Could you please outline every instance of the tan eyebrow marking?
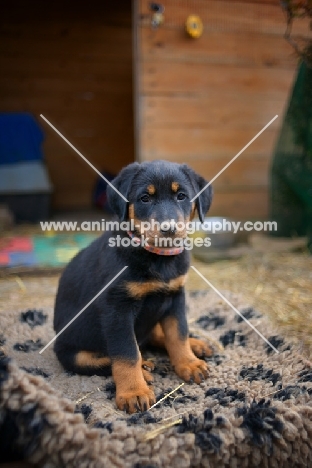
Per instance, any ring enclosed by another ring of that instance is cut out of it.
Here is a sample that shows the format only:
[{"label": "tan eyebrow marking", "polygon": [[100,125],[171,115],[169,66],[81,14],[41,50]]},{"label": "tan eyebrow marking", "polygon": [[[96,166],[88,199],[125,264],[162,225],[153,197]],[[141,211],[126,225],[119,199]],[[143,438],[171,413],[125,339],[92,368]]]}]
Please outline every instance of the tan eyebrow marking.
[{"label": "tan eyebrow marking", "polygon": [[179,188],[179,184],[176,182],[172,182],[171,187],[173,192],[177,192]]},{"label": "tan eyebrow marking", "polygon": [[151,184],[151,186],[150,184],[147,188],[147,190],[150,195],[154,195],[156,191],[156,190],[155,186]]}]

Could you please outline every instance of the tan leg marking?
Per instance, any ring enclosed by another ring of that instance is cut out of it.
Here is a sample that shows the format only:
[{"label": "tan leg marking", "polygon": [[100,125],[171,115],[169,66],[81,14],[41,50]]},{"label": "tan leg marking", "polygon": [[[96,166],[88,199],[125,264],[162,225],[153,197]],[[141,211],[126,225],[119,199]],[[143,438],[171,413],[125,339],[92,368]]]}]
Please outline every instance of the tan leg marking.
[{"label": "tan leg marking", "polygon": [[145,380],[148,385],[151,385],[154,379],[151,373],[154,370],[155,366],[153,362],[151,361],[143,360],[142,363],[142,370],[143,376]]},{"label": "tan leg marking", "polygon": [[142,360],[142,368],[145,369],[150,372],[154,370],[155,366],[153,362],[148,360]]},{"label": "tan leg marking", "polygon": [[196,357],[192,350],[189,338],[183,339],[180,337],[177,318],[171,317],[167,317],[161,324],[165,338],[165,345],[169,355],[172,364],[178,376],[188,382],[194,381],[198,384],[208,377],[208,367],[206,362]]},{"label": "tan leg marking", "polygon": [[193,352],[197,357],[201,357],[205,356],[209,357],[209,356],[213,355],[213,351],[211,347],[202,340],[195,338],[189,338],[190,345]]},{"label": "tan leg marking", "polygon": [[[201,340],[196,338],[189,338],[190,347],[193,352],[197,357],[210,356],[213,354],[213,351],[208,344]],[[153,328],[149,342],[151,345],[159,347],[164,348],[166,347],[165,342],[165,336],[162,328],[160,324],[161,323],[157,323],[155,327]]]},{"label": "tan leg marking", "polygon": [[96,368],[103,367],[111,365],[111,360],[110,358],[105,356],[101,356],[100,353],[91,352],[87,351],[81,351],[76,354],[75,359],[75,363],[77,366],[84,367],[91,367]]},{"label": "tan leg marking", "polygon": [[114,360],[112,366],[112,372],[116,387],[116,401],[117,407],[121,410],[127,410],[130,414],[139,411],[147,411],[155,402],[155,396],[152,388],[148,386],[143,375],[142,366],[142,359],[140,354],[139,359],[135,362],[128,361],[120,359],[118,360]]},{"label": "tan leg marking", "polygon": [[153,329],[151,333],[151,338],[150,336],[149,342],[151,345],[163,348],[165,348],[165,338],[164,333],[160,324],[161,323],[157,323]]}]

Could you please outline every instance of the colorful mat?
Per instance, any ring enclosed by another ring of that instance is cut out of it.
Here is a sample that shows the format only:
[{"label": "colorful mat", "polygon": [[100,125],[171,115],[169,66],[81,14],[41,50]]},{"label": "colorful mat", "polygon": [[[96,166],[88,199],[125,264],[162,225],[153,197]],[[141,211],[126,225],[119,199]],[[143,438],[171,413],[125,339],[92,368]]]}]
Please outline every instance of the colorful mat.
[{"label": "colorful mat", "polygon": [[28,267],[41,266],[58,267],[66,265],[80,250],[88,246],[97,236],[94,234],[75,233],[67,234],[58,234],[50,233],[43,235],[39,235],[12,237],[5,238],[0,240],[0,267],[12,267],[21,266]]}]

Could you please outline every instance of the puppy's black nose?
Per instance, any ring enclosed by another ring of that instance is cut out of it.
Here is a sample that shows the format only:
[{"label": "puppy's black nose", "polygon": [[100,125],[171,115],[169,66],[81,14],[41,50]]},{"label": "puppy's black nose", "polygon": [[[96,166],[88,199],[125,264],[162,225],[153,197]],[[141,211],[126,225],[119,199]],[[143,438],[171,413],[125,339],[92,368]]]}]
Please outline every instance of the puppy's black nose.
[{"label": "puppy's black nose", "polygon": [[166,222],[161,223],[160,230],[162,234],[167,235],[173,235],[176,233],[177,229],[176,223],[172,221],[170,222],[164,221]]}]

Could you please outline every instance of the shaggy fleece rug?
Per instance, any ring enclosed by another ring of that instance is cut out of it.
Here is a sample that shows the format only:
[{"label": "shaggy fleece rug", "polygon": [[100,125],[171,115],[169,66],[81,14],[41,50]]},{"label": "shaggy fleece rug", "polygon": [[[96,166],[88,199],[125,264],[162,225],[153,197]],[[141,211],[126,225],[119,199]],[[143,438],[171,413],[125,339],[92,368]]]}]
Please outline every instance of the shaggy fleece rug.
[{"label": "shaggy fleece rug", "polygon": [[[228,292],[223,293],[278,350],[278,355],[237,315],[212,292],[188,292],[188,315],[192,334],[202,337],[207,336],[216,353],[210,359],[210,377],[200,386],[185,384],[146,413],[130,415],[117,411],[114,403],[115,387],[111,377],[86,377],[66,372],[57,361],[51,345],[41,356],[38,351],[54,336],[52,325],[53,313],[52,307],[45,307],[41,310],[2,310],[0,317],[1,326],[0,341],[0,453],[4,454],[7,449],[47,468],[58,467],[130,467],[134,468],[187,467],[312,467],[312,370],[309,363],[271,327],[268,321],[238,297]],[[174,373],[165,353],[155,350],[147,350],[142,356],[155,361],[154,384],[156,397],[159,401],[182,383]]]}]

